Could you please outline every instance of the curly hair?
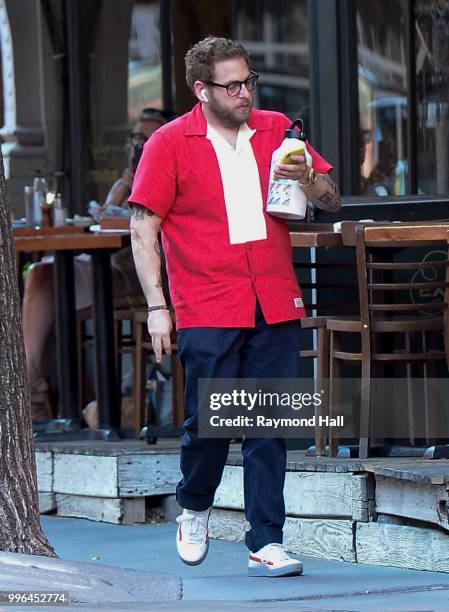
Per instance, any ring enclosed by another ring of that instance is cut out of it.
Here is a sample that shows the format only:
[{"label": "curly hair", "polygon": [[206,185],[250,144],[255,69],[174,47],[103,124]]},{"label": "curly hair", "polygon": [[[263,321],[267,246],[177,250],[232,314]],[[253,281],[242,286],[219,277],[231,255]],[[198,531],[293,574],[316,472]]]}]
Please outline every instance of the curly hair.
[{"label": "curly hair", "polygon": [[185,56],[186,74],[186,80],[190,89],[194,92],[194,84],[196,80],[204,81],[213,80],[214,74],[214,64],[219,61],[238,57],[242,57],[249,66],[249,54],[240,42],[221,37],[209,36],[191,47]]}]

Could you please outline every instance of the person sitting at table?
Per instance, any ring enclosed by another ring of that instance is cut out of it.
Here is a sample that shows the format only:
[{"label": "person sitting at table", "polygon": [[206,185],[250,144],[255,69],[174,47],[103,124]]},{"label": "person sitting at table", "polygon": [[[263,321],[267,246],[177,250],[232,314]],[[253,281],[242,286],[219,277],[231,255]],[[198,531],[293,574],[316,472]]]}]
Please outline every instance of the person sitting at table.
[{"label": "person sitting at table", "polygon": [[394,142],[390,139],[378,141],[378,154],[379,158],[368,178],[365,180],[363,193],[366,195],[386,196],[395,194],[396,164],[396,154]]},{"label": "person sitting at table", "polygon": [[[23,327],[29,385],[31,390],[32,416],[34,420],[51,417],[48,398],[48,385],[50,342],[54,325],[55,314],[54,295],[53,256],[44,256],[42,260],[30,266],[26,274],[22,309]],[[127,200],[130,193],[135,170],[145,143],[152,133],[174,117],[172,111],[149,108],[145,108],[141,113],[131,135],[131,148],[128,165],[120,177],[110,188],[103,206],[103,210],[112,205],[127,207]],[[125,247],[112,255],[111,260],[114,300],[114,307],[123,307],[138,303],[142,295],[133,260],[131,247]],[[92,305],[92,280],[91,257],[85,253],[74,257],[76,310],[80,310]]]}]

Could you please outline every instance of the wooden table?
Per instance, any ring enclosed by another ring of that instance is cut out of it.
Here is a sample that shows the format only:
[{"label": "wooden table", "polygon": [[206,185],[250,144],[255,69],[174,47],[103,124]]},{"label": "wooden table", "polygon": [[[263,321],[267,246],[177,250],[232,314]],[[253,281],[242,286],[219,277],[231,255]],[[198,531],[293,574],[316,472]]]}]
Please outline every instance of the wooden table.
[{"label": "wooden table", "polygon": [[[446,243],[446,233],[449,229],[449,223],[437,221],[415,222],[402,222],[394,223],[387,221],[378,221],[370,223],[362,223],[367,227],[377,228],[384,233],[387,225],[389,240],[398,240],[398,247],[407,246],[425,246],[437,242]],[[357,221],[341,221],[341,232],[334,232],[330,229],[329,224],[322,224],[322,229],[318,223],[310,224],[309,230],[306,223],[300,230],[290,230],[291,247],[333,247],[346,246],[355,247],[355,227],[361,223]],[[418,242],[414,236],[424,227],[428,228],[428,240]],[[394,233],[397,227],[403,228],[408,227],[408,236],[404,236],[403,229],[399,232]]]},{"label": "wooden table", "polygon": [[[382,221],[363,223],[361,224],[369,228],[369,234],[378,246],[380,237],[385,239],[385,244],[391,244],[392,240],[397,243],[397,248],[435,246],[449,243],[449,221],[434,221],[398,222]],[[293,229],[290,233],[292,247],[355,247],[355,228],[362,223],[358,221],[341,221],[341,233],[334,233],[329,225],[311,224],[309,228],[305,223],[303,227]],[[445,310],[445,345],[447,361],[449,368],[449,310]],[[433,452],[435,457],[449,457],[449,446],[440,447]],[[449,302],[449,288],[445,300]],[[434,456],[428,451],[428,456]]]},{"label": "wooden table", "polygon": [[[370,223],[362,223],[365,227],[370,228],[370,233],[374,238],[377,232],[386,237],[386,244],[392,241],[398,242],[398,248],[410,246],[426,246],[434,244],[435,242],[446,243],[446,234],[449,229],[449,222],[445,221],[392,222],[384,221]],[[350,246],[355,247],[355,228],[361,222],[353,221],[343,221],[341,225],[342,227],[342,241],[345,246]],[[426,238],[425,240],[422,239],[423,233],[423,228]]]},{"label": "wooden table", "polygon": [[334,247],[343,246],[343,242],[341,233],[339,233],[328,231],[292,231],[290,234],[291,243],[292,247]]},{"label": "wooden table", "polygon": [[72,225],[65,225],[59,227],[49,226],[51,227],[43,226],[44,227],[36,226],[23,226],[13,227],[12,232],[13,237],[26,237],[49,236],[59,234],[77,234],[82,233],[85,229]]},{"label": "wooden table", "polygon": [[55,277],[56,329],[59,391],[61,406],[61,416],[66,419],[79,419],[78,406],[78,383],[76,337],[76,320],[73,253],[79,251],[86,252],[92,255],[95,364],[95,374],[99,421],[99,427],[109,438],[111,430],[120,426],[119,390],[114,360],[112,279],[110,261],[111,253],[129,244],[129,234],[119,233],[89,233],[77,228],[49,228],[53,231],[13,231],[16,252],[53,251],[55,256],[54,273]]}]

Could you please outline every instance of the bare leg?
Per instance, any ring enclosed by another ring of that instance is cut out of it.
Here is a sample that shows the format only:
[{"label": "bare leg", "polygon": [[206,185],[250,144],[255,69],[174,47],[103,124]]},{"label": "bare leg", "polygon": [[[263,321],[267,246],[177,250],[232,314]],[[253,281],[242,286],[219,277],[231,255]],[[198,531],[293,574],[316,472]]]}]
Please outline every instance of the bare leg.
[{"label": "bare leg", "polygon": [[48,388],[47,380],[48,376],[48,360],[45,354],[45,350],[54,325],[55,312],[54,307],[54,294],[53,263],[38,263],[31,265],[26,276],[22,311],[24,336],[29,382],[32,393],[44,391]]}]

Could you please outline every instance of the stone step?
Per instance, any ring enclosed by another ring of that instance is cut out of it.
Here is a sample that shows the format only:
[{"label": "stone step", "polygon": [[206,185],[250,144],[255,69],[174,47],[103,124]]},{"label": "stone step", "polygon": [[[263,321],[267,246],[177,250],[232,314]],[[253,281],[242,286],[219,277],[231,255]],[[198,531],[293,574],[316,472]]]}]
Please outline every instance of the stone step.
[{"label": "stone step", "polygon": [[[134,603],[137,610],[140,603],[181,600],[182,596],[182,582],[180,577],[170,574],[116,568],[100,564],[62,561],[61,559],[14,553],[0,553],[0,592],[10,591],[61,592],[69,593],[70,601],[92,604]],[[39,607],[30,605],[26,609],[39,609]]]}]

